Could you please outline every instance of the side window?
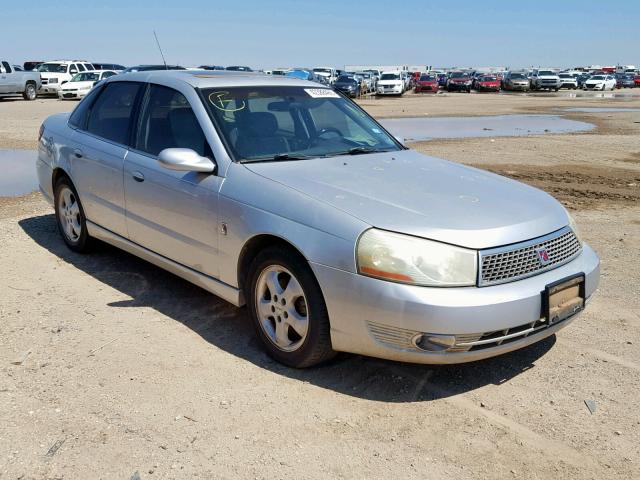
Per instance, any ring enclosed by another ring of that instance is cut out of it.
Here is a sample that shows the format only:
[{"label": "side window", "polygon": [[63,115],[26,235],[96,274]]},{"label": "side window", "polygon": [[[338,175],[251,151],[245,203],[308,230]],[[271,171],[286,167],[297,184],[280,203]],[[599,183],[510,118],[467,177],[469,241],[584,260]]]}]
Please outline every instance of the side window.
[{"label": "side window", "polygon": [[76,107],[71,114],[69,120],[69,124],[73,127],[85,130],[87,119],[91,106],[97,97],[101,90],[100,86],[92,89]]},{"label": "side window", "polygon": [[106,85],[92,107],[89,116],[87,124],[87,131],[95,135],[120,144],[128,144],[133,109],[141,84],[134,82],[115,82]]},{"label": "side window", "polygon": [[88,71],[95,70],[95,68],[90,64],[85,64],[87,63],[81,65],[85,68],[84,69]]},{"label": "side window", "polygon": [[102,77],[102,79],[105,79],[114,75],[115,75],[115,72],[109,71],[105,72],[103,72]]},{"label": "side window", "polygon": [[173,89],[166,87],[152,84],[149,89],[146,101],[141,115],[135,147],[139,150],[157,156],[161,150],[168,148],[190,148],[200,155],[211,157],[212,153],[204,134],[192,109],[184,95]]},{"label": "side window", "polygon": [[8,62],[4,61],[2,61],[3,72],[1,73],[12,73],[12,70]]},{"label": "side window", "polygon": [[79,72],[75,64],[71,64],[70,66],[69,64],[69,74],[73,75]]}]

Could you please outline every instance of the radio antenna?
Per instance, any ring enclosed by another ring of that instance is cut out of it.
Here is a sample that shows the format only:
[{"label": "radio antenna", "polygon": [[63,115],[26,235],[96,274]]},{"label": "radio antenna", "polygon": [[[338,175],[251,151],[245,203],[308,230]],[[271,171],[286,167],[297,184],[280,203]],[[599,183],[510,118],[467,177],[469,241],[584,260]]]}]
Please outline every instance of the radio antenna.
[{"label": "radio antenna", "polygon": [[159,50],[165,67],[165,70],[168,70],[167,64],[165,58],[160,44],[156,33],[154,29],[153,33]]}]

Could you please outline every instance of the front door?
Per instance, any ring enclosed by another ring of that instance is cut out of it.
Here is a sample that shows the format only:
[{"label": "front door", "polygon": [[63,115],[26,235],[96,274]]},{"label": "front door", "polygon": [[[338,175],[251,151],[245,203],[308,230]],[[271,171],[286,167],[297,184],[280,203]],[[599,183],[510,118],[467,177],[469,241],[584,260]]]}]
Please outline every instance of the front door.
[{"label": "front door", "polygon": [[156,160],[158,155],[164,148],[189,148],[201,155],[212,158],[212,153],[201,127],[187,99],[178,91],[167,87],[151,84],[146,92],[141,111],[136,138],[125,159],[124,178],[127,226],[130,240],[154,252],[214,278],[218,276],[217,242],[218,204],[218,193],[222,179],[214,174],[193,172],[180,172],[167,169]]}]

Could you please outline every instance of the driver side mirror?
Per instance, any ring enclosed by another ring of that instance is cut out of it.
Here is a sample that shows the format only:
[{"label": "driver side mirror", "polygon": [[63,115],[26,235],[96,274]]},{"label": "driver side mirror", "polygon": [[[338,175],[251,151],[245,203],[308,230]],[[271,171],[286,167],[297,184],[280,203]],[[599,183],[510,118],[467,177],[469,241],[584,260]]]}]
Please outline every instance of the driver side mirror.
[{"label": "driver side mirror", "polygon": [[176,171],[210,173],[215,173],[217,165],[209,158],[200,156],[198,153],[191,149],[185,148],[168,148],[161,151],[158,156],[158,162],[165,168]]}]

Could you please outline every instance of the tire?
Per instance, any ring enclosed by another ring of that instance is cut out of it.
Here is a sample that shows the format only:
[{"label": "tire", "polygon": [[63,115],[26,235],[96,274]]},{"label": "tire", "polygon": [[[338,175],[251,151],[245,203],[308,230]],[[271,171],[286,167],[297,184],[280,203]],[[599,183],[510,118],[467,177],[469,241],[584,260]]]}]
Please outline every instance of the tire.
[{"label": "tire", "polygon": [[25,89],[23,93],[23,98],[28,101],[32,101],[36,99],[37,97],[37,93],[36,84],[32,82],[27,82]]},{"label": "tire", "polygon": [[266,249],[258,254],[249,267],[246,288],[247,306],[257,334],[268,354],[278,362],[294,368],[307,368],[327,361],[336,354],[331,346],[329,318],[325,302],[318,283],[307,261],[300,255],[286,248],[275,246]]},{"label": "tire", "polygon": [[91,250],[94,242],[93,238],[89,236],[86,221],[86,217],[83,208],[76,190],[73,184],[68,177],[62,176],[56,182],[54,189],[54,203],[56,220],[60,234],[68,247],[72,250],[79,253],[86,253]]}]

